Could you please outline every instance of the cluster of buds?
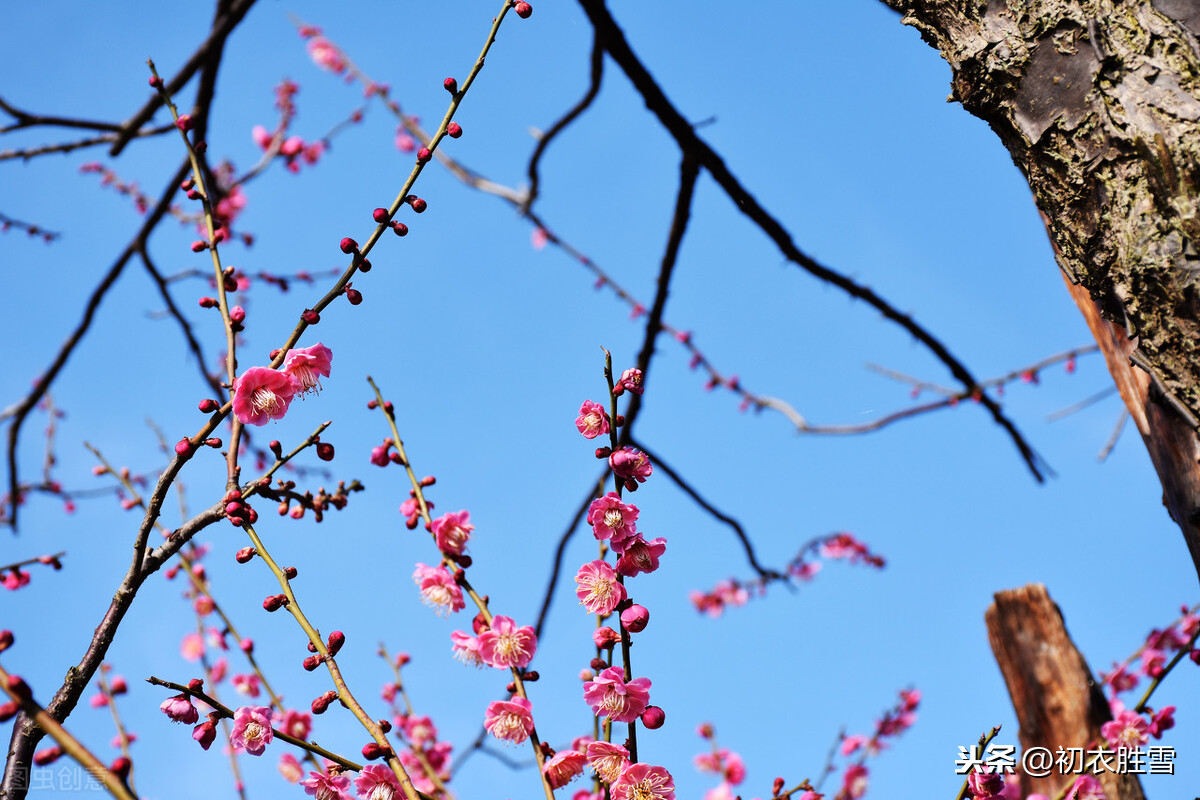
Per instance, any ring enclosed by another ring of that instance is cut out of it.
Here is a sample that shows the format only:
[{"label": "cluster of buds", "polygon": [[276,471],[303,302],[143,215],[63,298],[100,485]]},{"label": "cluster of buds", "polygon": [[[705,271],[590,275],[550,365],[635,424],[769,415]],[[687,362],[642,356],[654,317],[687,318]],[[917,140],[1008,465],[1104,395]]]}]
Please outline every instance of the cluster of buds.
[{"label": "cluster of buds", "polygon": [[245,502],[239,489],[233,488],[228,491],[224,497],[226,518],[236,527],[241,527],[247,524],[254,524],[258,518],[257,512]]}]

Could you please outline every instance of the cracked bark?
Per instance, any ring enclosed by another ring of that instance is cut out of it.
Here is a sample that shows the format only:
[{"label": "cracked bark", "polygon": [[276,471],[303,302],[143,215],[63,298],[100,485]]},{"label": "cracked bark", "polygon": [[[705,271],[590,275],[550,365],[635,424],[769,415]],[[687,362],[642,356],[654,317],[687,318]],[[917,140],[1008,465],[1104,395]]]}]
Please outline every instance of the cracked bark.
[{"label": "cracked bark", "polygon": [[1146,444],[1164,489],[1164,505],[1182,531],[1200,576],[1200,314],[1200,6],[1191,0],[884,0],[940,52],[953,70],[951,97],[991,126],[1028,180],[1072,294],[1106,354],[1106,360]]}]

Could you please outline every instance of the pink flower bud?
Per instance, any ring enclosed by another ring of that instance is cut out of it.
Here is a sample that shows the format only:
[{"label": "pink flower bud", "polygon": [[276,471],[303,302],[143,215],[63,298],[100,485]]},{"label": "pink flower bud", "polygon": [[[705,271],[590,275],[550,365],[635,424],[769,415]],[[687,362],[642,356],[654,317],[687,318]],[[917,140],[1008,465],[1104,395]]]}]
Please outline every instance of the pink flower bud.
[{"label": "pink flower bud", "polygon": [[187,437],[183,437],[175,446],[175,452],[181,456],[189,454],[194,449],[191,440]]},{"label": "pink flower bud", "polygon": [[191,245],[191,250],[197,253],[206,250],[209,246],[207,242],[200,240],[195,240]]},{"label": "pink flower bud", "polygon": [[649,620],[649,612],[645,607],[638,604],[635,604],[621,612],[620,618],[623,626],[629,631],[633,633],[640,632],[646,628]]},{"label": "pink flower bud", "polygon": [[311,309],[305,309],[302,314],[302,318],[305,323],[309,325],[317,325],[320,321],[320,317],[319,313]]},{"label": "pink flower bud", "polygon": [[414,212],[419,214],[424,212],[427,207],[426,201],[414,195],[407,195],[405,200],[412,208]]},{"label": "pink flower bud", "polygon": [[443,83],[444,88],[451,94],[457,94],[458,90],[458,85],[456,79],[452,77],[447,77]]},{"label": "pink flower bud", "polygon": [[[320,656],[316,655],[312,655],[305,658],[303,662],[303,667],[305,670],[310,672],[315,670],[320,664],[322,660]],[[314,704],[314,713],[322,713],[318,710],[317,712]]]},{"label": "pink flower bud", "polygon": [[392,752],[390,747],[382,746],[375,742],[371,742],[363,746],[362,752],[363,757],[367,760],[374,760],[385,757],[390,756]]},{"label": "pink flower bud", "polygon": [[20,705],[16,701],[7,702],[0,705],[0,722],[6,722],[17,714],[20,709]]},{"label": "pink flower bud", "polygon": [[220,407],[217,401],[212,399],[205,399],[200,402],[198,407],[201,412],[206,413],[210,413],[217,410]]},{"label": "pink flower bud", "polygon": [[51,747],[35,752],[33,759],[34,763],[39,766],[46,766],[52,763],[62,756],[63,752],[61,748],[57,747]]},{"label": "pink flower bud", "polygon": [[162,78],[156,75],[152,75],[149,79],[148,82],[150,86],[157,89],[163,87],[163,82]]},{"label": "pink flower bud", "polygon": [[192,129],[194,122],[192,117],[189,113],[188,114],[180,115],[176,121],[176,127],[185,132]]},{"label": "pink flower bud", "polygon": [[385,223],[389,219],[390,215],[387,209],[381,207],[374,209],[372,216],[375,222],[380,223]]},{"label": "pink flower bud", "polygon": [[218,302],[215,298],[209,297],[201,297],[198,302],[201,308],[212,308],[218,306]]},{"label": "pink flower bud", "polygon": [[513,6],[515,12],[521,19],[528,19],[532,13],[532,6],[527,2],[516,2]]},{"label": "pink flower bud", "polygon": [[395,220],[392,224],[392,228],[396,235],[402,237],[408,234],[408,227],[404,224]]},{"label": "pink flower bud", "polygon": [[603,626],[595,629],[593,633],[593,638],[595,645],[599,648],[610,648],[620,641],[620,634],[611,627]]},{"label": "pink flower bud", "polygon": [[243,307],[239,305],[231,307],[229,314],[231,321],[235,323],[242,323],[245,319],[246,313]]},{"label": "pink flower bud", "polygon": [[350,254],[356,252],[358,249],[358,245],[356,241],[349,237],[344,237],[340,243],[340,248],[343,253]]},{"label": "pink flower bud", "polygon": [[289,601],[286,595],[280,594],[278,595],[269,596],[263,600],[263,608],[269,612],[273,612],[287,605]]},{"label": "pink flower bud", "polygon": [[417,162],[421,164],[427,163],[432,158],[432,151],[425,147],[423,147],[418,150],[417,157]]},{"label": "pink flower bud", "polygon": [[665,723],[665,714],[662,709],[656,706],[647,706],[641,717],[642,722],[645,727],[652,730],[660,728]]},{"label": "pink flower bud", "polygon": [[462,136],[462,127],[456,122],[450,122],[446,129],[447,136],[456,139]]},{"label": "pink flower bud", "polygon": [[220,448],[223,444],[223,441],[219,438],[213,437],[205,440],[204,444],[214,449]]},{"label": "pink flower bud", "polygon": [[193,737],[201,746],[204,750],[208,750],[215,739],[216,735],[215,723],[210,719],[194,728]]},{"label": "pink flower bud", "polygon": [[239,641],[239,646],[242,651],[248,655],[252,653],[254,648],[254,643],[252,639],[246,638]]},{"label": "pink flower bud", "polygon": [[331,703],[338,698],[337,691],[330,690],[312,702],[311,709],[314,714],[323,714]]}]

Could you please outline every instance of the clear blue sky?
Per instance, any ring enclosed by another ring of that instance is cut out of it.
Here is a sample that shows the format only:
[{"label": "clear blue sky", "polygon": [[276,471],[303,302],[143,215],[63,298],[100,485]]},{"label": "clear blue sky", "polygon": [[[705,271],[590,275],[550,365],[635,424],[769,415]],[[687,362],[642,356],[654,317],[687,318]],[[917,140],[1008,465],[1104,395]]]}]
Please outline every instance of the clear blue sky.
[{"label": "clear blue sky", "polygon": [[[953,797],[957,748],[1002,723],[1001,742],[1017,744],[1015,717],[988,645],[982,617],[994,591],[1045,582],[1095,673],[1124,658],[1196,596],[1196,576],[1137,435],[1129,430],[1105,464],[1095,460],[1120,412],[1115,397],[1053,424],[1046,417],[1111,383],[1097,356],[1008,389],[1004,407],[1058,475],[1037,486],[1002,431],[975,406],[935,413],[860,437],[799,437],[780,414],[740,414],[729,391],[705,392],[682,347],[662,337],[637,432],[717,506],[745,524],[765,563],[780,566],[810,537],[848,529],[889,560],[884,572],[832,565],[794,594],[780,587],[715,621],[692,611],[686,592],[751,572],[732,534],[658,474],[636,494],[644,530],[669,541],[662,571],[632,581],[633,596],[653,613],[632,654],[668,724],[638,737],[643,759],[672,769],[681,797],[697,797],[715,781],[691,768],[702,720],[747,761],[744,797],[767,796],[773,777],[815,777],[839,729],[864,733],[904,686],[924,691],[918,724],[872,764],[872,798]],[[373,654],[380,641],[415,658],[405,677],[417,704],[459,750],[471,741],[508,678],[459,666],[449,655],[449,632],[470,619],[440,620],[422,606],[410,578],[414,563],[437,557],[427,538],[405,530],[396,509],[407,493],[402,472],[367,463],[387,428],[365,408],[370,373],[393,401],[417,473],[437,475],[437,511],[469,509],[477,526],[471,578],[499,612],[532,624],[556,541],[598,469],[572,422],[582,401],[603,393],[601,345],[623,366],[633,363],[643,328],[568,255],[530,247],[531,227],[508,206],[431,167],[416,188],[430,208],[371,254],[375,269],[355,280],[363,305],[335,304],[302,343],[325,342],[335,354],[325,390],[255,436],[291,444],[328,419],[335,479],[361,479],[368,490],[320,525],[277,518],[265,503],[260,529],[282,561],[298,566],[300,601],[321,629],[347,631],[341,663],[360,696],[375,703],[388,672]],[[1061,280],[1025,182],[986,125],[947,102],[949,67],[880,3],[610,3],[631,44],[671,97],[734,171],[807,252],[871,287],[933,331],[980,377],[994,376],[1090,340]],[[868,361],[950,386],[947,371],[897,327],[799,271],[702,175],[665,317],[752,391],[785,399],[816,423],[859,423],[909,404],[908,389],[863,368]],[[285,76],[300,84],[294,133],[315,140],[364,102],[360,90],[311,64],[288,13],[319,26],[431,128],[445,111],[444,76],[466,76],[499,3],[339,4],[259,3],[229,41],[212,116],[209,153],[247,169],[259,156],[250,128],[275,125],[272,89]],[[88,293],[140,224],[132,204],[78,169],[98,159],[155,197],[182,156],[175,137],[136,143],[113,162],[100,149],[0,164],[0,212],[65,234],[49,246],[12,232],[0,238],[7,287],[1,319],[10,357],[2,406],[24,393],[80,316]],[[85,439],[116,463],[151,476],[162,463],[148,417],[174,440],[199,428],[204,385],[144,271],[130,263],[52,393],[68,416],[58,424],[56,477],[70,489],[97,487]],[[539,211],[557,232],[649,305],[674,201],[679,155],[611,61],[599,100],[546,154]],[[47,4],[13,4],[0,35],[0,97],[31,112],[122,121],[147,98],[147,56],[172,75],[208,30],[209,4]],[[0,536],[0,563],[66,549],[65,571],[34,570],[32,586],[0,597],[0,621],[19,641],[2,659],[47,698],[82,652],[126,566],[137,519],[109,499],[81,500],[73,517],[41,495],[25,504],[20,536]],[[292,176],[278,164],[250,185],[240,226],[256,244],[223,248],[224,261],[251,272],[325,271],[345,263],[337,242],[370,234],[372,209],[392,201],[412,162],[393,147],[395,120],[372,104],[362,124],[342,132],[319,164]],[[519,188],[536,128],[547,128],[584,91],[591,29],[575,3],[538,3],[528,22],[510,17],[457,118],[466,134],[442,147],[492,180]],[[140,681],[151,674],[183,683],[196,674],[177,649],[193,618],[178,584],[152,578],[122,627],[108,659],[133,687],[120,709],[134,732],[137,786],[145,798],[230,796],[227,762],[216,749],[206,754],[156,709],[166,694]],[[328,688],[325,676],[301,672],[304,639],[288,617],[263,613],[260,599],[277,591],[262,563],[235,564],[243,534],[223,523],[203,533],[215,594],[257,648],[279,691],[300,708]],[[544,677],[531,690],[540,733],[556,747],[591,728],[576,675],[590,657],[589,620],[566,575],[535,664]],[[1200,779],[1195,668],[1185,663],[1155,699],[1182,709],[1165,741],[1179,751],[1178,775],[1145,782],[1153,798],[1188,798]],[[260,284],[249,293],[241,366],[261,363],[324,289],[298,284],[287,295]],[[536,778],[476,753],[452,783],[463,800],[537,796]],[[164,273],[209,265],[187,248],[195,232],[166,222],[150,245]],[[200,509],[219,497],[224,465],[210,451],[183,472],[189,506]],[[172,289],[211,355],[223,346],[215,314],[196,307],[207,285],[191,280]],[[275,777],[276,746],[263,759],[241,758],[250,797],[301,796]],[[107,759],[113,730],[108,714],[82,704],[68,726]],[[365,739],[348,714],[331,711],[313,736],[353,757]],[[44,416],[30,417],[19,458],[24,478],[41,470]],[[44,129],[2,137],[0,149],[71,139],[73,132]],[[595,554],[583,531],[568,549],[569,572]]]}]

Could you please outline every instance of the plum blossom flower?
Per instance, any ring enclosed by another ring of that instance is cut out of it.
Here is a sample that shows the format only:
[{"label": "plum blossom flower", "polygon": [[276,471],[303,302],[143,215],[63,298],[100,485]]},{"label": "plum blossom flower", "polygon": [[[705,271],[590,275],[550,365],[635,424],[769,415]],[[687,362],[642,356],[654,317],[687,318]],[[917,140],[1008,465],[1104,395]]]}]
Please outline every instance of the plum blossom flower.
[{"label": "plum blossom flower", "polygon": [[281,714],[275,714],[275,723],[280,730],[297,739],[307,740],[312,727],[312,718],[310,714],[297,711],[292,708]]},{"label": "plum blossom flower", "polygon": [[606,615],[611,614],[622,601],[626,600],[626,591],[624,586],[618,582],[618,577],[610,565],[605,560],[595,560],[582,566],[575,577],[577,585],[576,595],[591,614]]},{"label": "plum blossom flower", "polygon": [[675,795],[673,778],[664,767],[640,763],[628,765],[611,787],[612,800],[674,800]]},{"label": "plum blossom flower", "polygon": [[392,800],[403,796],[403,791],[395,775],[390,768],[380,764],[372,764],[365,766],[353,782],[359,798],[366,800]]},{"label": "plum blossom flower", "polygon": [[603,741],[593,741],[588,743],[585,754],[588,762],[600,779],[612,785],[629,763],[629,752],[625,747]]},{"label": "plum blossom flower", "polygon": [[203,638],[199,633],[193,632],[185,635],[182,640],[180,651],[183,658],[188,661],[198,661],[204,653],[205,647],[205,643]]},{"label": "plum blossom flower", "polygon": [[173,721],[189,724],[195,724],[199,718],[199,713],[192,703],[190,697],[184,693],[167,699],[160,705],[160,709]]},{"label": "plum blossom flower", "polygon": [[644,677],[636,678],[628,682],[624,681],[624,670],[618,667],[609,667],[601,672],[594,680],[586,683],[584,687],[584,699],[597,716],[606,715],[611,721],[622,722],[634,722],[644,712],[649,699],[650,680]]},{"label": "plum blossom flower", "polygon": [[594,535],[597,540],[611,539],[612,548],[619,553],[624,551],[624,545],[636,532],[636,522],[640,510],[634,505],[623,503],[615,492],[609,492],[604,496],[591,501],[586,520],[593,528]]},{"label": "plum blossom flower", "polygon": [[413,574],[413,579],[420,591],[424,603],[434,609],[439,616],[445,616],[465,608],[461,588],[455,583],[453,575],[443,567],[431,567],[419,562]]},{"label": "plum blossom flower", "polygon": [[541,250],[545,247],[549,240],[549,235],[547,231],[539,227],[534,229],[531,235],[531,245],[534,250]]},{"label": "plum blossom flower", "polygon": [[479,650],[482,660],[494,668],[507,669],[514,667],[523,668],[529,664],[537,650],[537,638],[532,626],[523,626],[518,628],[511,618],[501,615],[494,616],[490,628],[479,635]]},{"label": "plum blossom flower", "polygon": [[310,39],[307,45],[308,54],[319,67],[338,74],[344,72],[347,66],[346,60],[339,48],[327,39],[319,35]]},{"label": "plum blossom flower", "polygon": [[589,440],[610,432],[610,419],[603,406],[590,400],[585,400],[581,406],[580,411],[575,423],[577,428],[582,435]]},{"label": "plum blossom flower", "polygon": [[244,751],[249,754],[257,756],[262,754],[266,747],[273,739],[273,731],[271,725],[271,709],[266,707],[239,707],[235,713],[233,728],[229,739],[235,750]]},{"label": "plum blossom flower", "polygon": [[644,540],[641,534],[637,534],[626,546],[625,550],[617,561],[616,569],[618,573],[627,577],[632,577],[642,572],[649,573],[658,569],[660,556],[665,552],[666,540],[660,537],[649,541]]},{"label": "plum blossom flower", "polygon": [[639,483],[643,483],[652,474],[653,468],[648,456],[644,453],[631,446],[626,446],[614,452],[609,456],[610,466],[615,474],[620,478],[627,480],[635,480]]},{"label": "plum blossom flower", "polygon": [[437,546],[443,553],[455,555],[462,555],[465,550],[471,534],[475,526],[469,522],[469,511],[463,511],[446,513],[432,523],[432,529]]},{"label": "plum blossom flower", "polygon": [[303,776],[304,772],[299,762],[294,756],[289,753],[285,753],[280,758],[277,768],[281,776],[290,783],[298,783]]},{"label": "plum blossom flower", "polygon": [[560,751],[544,764],[543,773],[552,789],[557,789],[564,786],[582,773],[584,766],[587,762],[586,755],[573,749]]},{"label": "plum blossom flower", "polygon": [[1064,800],[1105,800],[1106,796],[1099,781],[1090,775],[1084,775],[1077,778],[1065,795]]},{"label": "plum blossom flower", "polygon": [[967,780],[971,795],[976,798],[988,798],[999,796],[1005,786],[1004,776],[997,772],[987,771],[977,769],[969,774]]},{"label": "plum blossom flower", "polygon": [[319,342],[307,348],[288,350],[283,363],[282,371],[293,378],[297,384],[296,393],[303,394],[320,389],[320,377],[330,377],[332,354],[331,350]]},{"label": "plum blossom flower", "polygon": [[642,370],[635,368],[625,369],[618,383],[623,389],[639,395],[643,394],[643,374]]},{"label": "plum blossom flower", "polygon": [[316,772],[310,772],[310,777],[300,782],[305,788],[306,794],[313,796],[319,800],[355,800],[351,790],[351,779],[344,775],[332,775]]},{"label": "plum blossom flower", "polygon": [[282,419],[287,412],[289,404],[298,390],[297,382],[290,375],[264,367],[251,367],[234,381],[233,411],[238,420],[245,424],[259,426],[265,425],[268,421]]},{"label": "plum blossom flower", "polygon": [[1101,734],[1115,750],[1127,749],[1134,750],[1147,743],[1149,736],[1149,726],[1144,717],[1134,711],[1127,709],[1122,709],[1115,715],[1113,720],[1105,723],[1101,727]]},{"label": "plum blossom flower", "polygon": [[1164,731],[1174,727],[1175,723],[1174,716],[1176,706],[1166,706],[1159,711],[1153,713],[1149,725],[1149,733],[1156,739],[1160,739]]},{"label": "plum blossom flower", "polygon": [[856,800],[864,795],[868,786],[868,770],[862,764],[853,764],[846,769],[843,775],[843,783],[841,793],[851,800]]},{"label": "plum blossom flower", "polygon": [[437,729],[429,716],[410,715],[404,718],[402,726],[404,734],[411,744],[421,746],[427,742],[434,742],[437,738]]},{"label": "plum blossom flower", "polygon": [[478,638],[467,634],[461,631],[455,631],[451,633],[453,653],[456,658],[464,663],[472,666],[481,667],[485,663],[480,652]]},{"label": "plum blossom flower", "polygon": [[495,738],[519,744],[527,740],[534,727],[531,711],[531,704],[526,698],[515,697],[508,701],[495,701],[489,704],[485,718],[485,727]]}]

